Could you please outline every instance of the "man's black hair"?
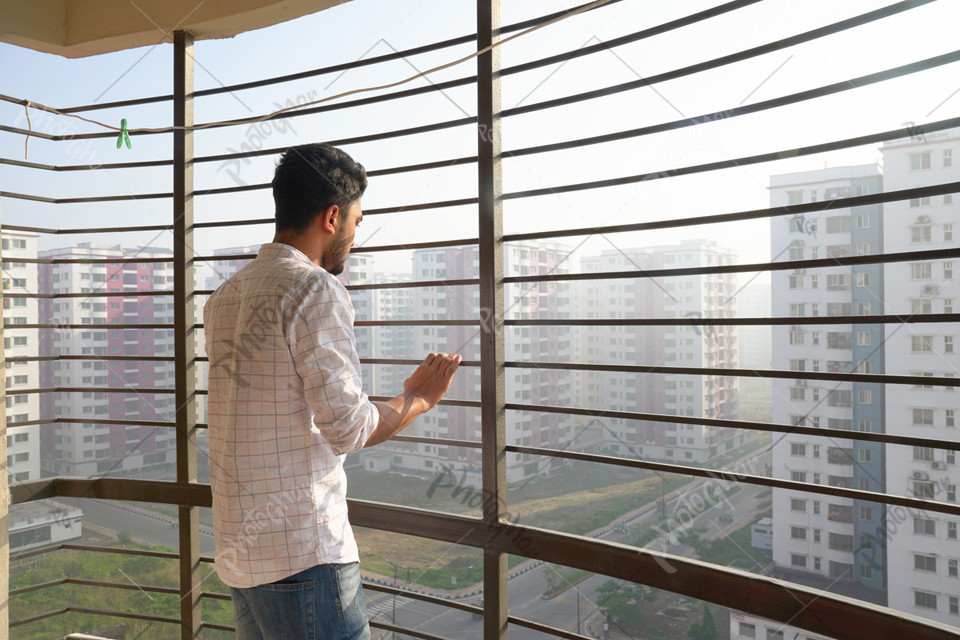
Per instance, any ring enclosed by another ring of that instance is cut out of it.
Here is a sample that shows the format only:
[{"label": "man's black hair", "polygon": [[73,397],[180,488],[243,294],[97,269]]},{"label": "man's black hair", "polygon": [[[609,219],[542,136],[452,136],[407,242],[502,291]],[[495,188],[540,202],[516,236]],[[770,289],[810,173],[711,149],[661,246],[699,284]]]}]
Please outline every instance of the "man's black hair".
[{"label": "man's black hair", "polygon": [[326,143],[312,143],[289,148],[281,157],[278,163],[272,183],[277,231],[291,230],[302,231],[312,223],[316,216],[332,205],[337,205],[344,216],[350,204],[362,196],[368,185],[365,168],[343,151]]}]

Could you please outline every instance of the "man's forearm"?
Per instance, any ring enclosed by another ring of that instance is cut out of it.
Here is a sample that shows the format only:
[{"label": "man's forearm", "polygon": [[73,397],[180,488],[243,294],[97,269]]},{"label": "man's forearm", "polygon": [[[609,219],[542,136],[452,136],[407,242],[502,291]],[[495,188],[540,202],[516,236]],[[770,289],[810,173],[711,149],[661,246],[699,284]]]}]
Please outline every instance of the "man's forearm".
[{"label": "man's forearm", "polygon": [[374,402],[379,411],[380,417],[376,428],[363,446],[368,447],[377,445],[390,439],[408,425],[416,418],[430,409],[431,407],[425,399],[415,393],[405,393],[385,402]]}]

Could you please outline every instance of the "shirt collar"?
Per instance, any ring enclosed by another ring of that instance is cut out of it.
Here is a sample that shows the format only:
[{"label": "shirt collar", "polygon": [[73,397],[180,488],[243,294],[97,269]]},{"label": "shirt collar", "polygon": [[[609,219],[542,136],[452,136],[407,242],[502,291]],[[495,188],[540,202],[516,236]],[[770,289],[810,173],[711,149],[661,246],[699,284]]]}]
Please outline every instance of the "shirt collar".
[{"label": "shirt collar", "polygon": [[306,263],[314,267],[318,266],[306,256],[303,252],[288,244],[276,242],[262,244],[257,254],[257,258],[269,259],[282,258],[288,258],[298,260]]}]

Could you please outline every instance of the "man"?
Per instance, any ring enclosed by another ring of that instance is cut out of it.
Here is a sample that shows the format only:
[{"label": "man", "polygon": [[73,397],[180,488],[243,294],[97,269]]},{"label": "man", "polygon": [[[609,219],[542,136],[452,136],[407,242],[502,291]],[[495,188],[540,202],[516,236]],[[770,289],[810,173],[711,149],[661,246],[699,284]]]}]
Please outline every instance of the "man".
[{"label": "man", "polygon": [[256,258],[223,284],[211,296],[204,308],[206,349],[210,364],[208,412],[216,571],[232,592],[238,640],[365,639],[370,635],[359,574],[359,553],[347,516],[344,455],[388,440],[443,397],[459,364],[460,355],[430,354],[404,384],[403,394],[383,403],[371,402],[361,388],[361,376],[353,329],[354,311],[347,291],[335,276],[342,272],[362,216],[360,200],[367,186],[365,170],[343,151],[323,143],[291,147],[280,159],[273,182],[277,232],[272,242],[262,246]]}]

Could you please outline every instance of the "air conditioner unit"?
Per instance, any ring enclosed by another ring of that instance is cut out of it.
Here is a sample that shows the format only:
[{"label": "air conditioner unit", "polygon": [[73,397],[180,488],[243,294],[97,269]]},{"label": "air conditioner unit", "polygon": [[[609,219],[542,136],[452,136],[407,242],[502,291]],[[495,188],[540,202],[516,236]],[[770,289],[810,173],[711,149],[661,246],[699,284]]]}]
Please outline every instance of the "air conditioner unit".
[{"label": "air conditioner unit", "polygon": [[916,480],[928,480],[929,477],[927,473],[923,471],[914,471],[912,474],[912,478]]},{"label": "air conditioner unit", "polygon": [[922,216],[918,216],[917,221],[916,219],[917,224],[928,224],[932,222],[931,217],[927,215],[920,215]]},{"label": "air conditioner unit", "polygon": [[926,296],[933,296],[938,294],[940,289],[938,285],[924,285],[921,290],[921,295]]},{"label": "air conditioner unit", "polygon": [[807,270],[805,269],[797,269],[793,271],[794,275],[805,275]]},{"label": "air conditioner unit", "polygon": [[947,470],[947,463],[944,461],[934,461],[931,465],[932,469],[939,470]]}]

